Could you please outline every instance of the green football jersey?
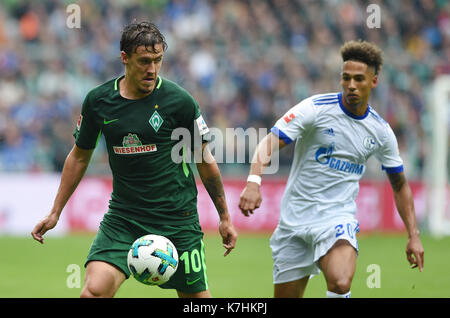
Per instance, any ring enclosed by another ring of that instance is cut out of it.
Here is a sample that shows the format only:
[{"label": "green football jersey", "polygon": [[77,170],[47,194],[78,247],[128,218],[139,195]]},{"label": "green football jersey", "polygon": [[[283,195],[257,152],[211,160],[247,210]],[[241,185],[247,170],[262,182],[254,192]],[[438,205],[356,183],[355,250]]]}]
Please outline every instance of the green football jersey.
[{"label": "green football jersey", "polygon": [[[198,220],[197,207],[197,190],[192,170],[184,160],[172,160],[172,149],[180,149],[180,139],[172,139],[173,129],[183,128],[190,133],[191,139],[184,142],[192,148],[194,144],[194,136],[201,137],[197,147],[207,140],[209,131],[204,121],[197,103],[188,92],[176,84],[162,77],[158,77],[156,86],[152,93],[140,100],[128,100],[119,94],[119,82],[123,76],[107,82],[90,91],[83,102],[81,114],[74,134],[77,146],[83,149],[94,149],[102,133],[105,138],[113,180],[113,190],[109,204],[109,211],[140,221],[161,224],[188,224]],[[181,152],[187,151],[185,147],[181,147]],[[181,159],[185,153],[179,153]]]}]

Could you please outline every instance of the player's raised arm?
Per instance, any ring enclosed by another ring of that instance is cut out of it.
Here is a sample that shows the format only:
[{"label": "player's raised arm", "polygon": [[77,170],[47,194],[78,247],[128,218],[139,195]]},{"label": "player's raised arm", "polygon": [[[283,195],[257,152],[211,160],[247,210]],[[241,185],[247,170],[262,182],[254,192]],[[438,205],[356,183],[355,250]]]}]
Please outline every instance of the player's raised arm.
[{"label": "player's raised arm", "polygon": [[264,168],[269,165],[273,153],[286,146],[286,143],[281,139],[272,133],[270,133],[263,138],[256,148],[251,164],[249,176],[247,180],[247,184],[240,196],[239,207],[245,216],[249,216],[257,208],[259,208],[262,201],[260,190],[261,178]]},{"label": "player's raised arm", "polygon": [[82,178],[87,168],[94,149],[88,150],[81,149],[75,145],[74,146],[66,158],[61,177],[60,183],[53,206],[49,214],[43,219],[37,223],[31,233],[32,236],[37,242],[44,243],[43,235],[49,230],[55,227],[59,219],[61,213],[68,200],[75,190]]},{"label": "player's raised arm", "polygon": [[389,173],[387,174],[393,190],[396,206],[399,213],[407,230],[408,236],[408,242],[406,248],[406,252],[407,258],[413,269],[414,268],[418,267],[421,272],[424,266],[424,250],[419,237],[419,231],[417,227],[413,198],[411,190],[403,172],[398,173]]},{"label": "player's raised arm", "polygon": [[223,245],[226,250],[224,256],[228,255],[235,246],[238,235],[234,228],[228,209],[226,201],[225,194],[220,171],[214,158],[210,151],[207,143],[203,143],[202,148],[203,155],[201,161],[197,163],[197,169],[201,179],[218,212],[220,220],[219,228],[219,232],[222,237]]}]

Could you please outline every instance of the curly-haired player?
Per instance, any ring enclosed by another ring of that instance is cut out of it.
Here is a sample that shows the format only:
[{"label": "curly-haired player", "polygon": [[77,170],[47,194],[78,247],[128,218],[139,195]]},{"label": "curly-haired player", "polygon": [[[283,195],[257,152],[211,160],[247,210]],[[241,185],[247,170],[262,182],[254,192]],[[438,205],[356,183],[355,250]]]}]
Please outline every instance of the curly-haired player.
[{"label": "curly-haired player", "polygon": [[422,271],[424,264],[424,252],[419,236],[411,191],[404,174],[403,162],[400,157],[396,138],[391,128],[368,103],[371,91],[377,86],[379,73],[383,62],[381,49],[371,43],[360,41],[349,41],[340,48],[343,62],[340,80],[342,92],[315,95],[304,100],[290,109],[285,115],[276,122],[270,133],[259,144],[253,158],[247,184],[241,195],[239,206],[242,212],[247,216],[260,206],[262,198],[259,189],[264,166],[268,164],[274,151],[295,141],[295,151],[291,169],[281,204],[279,223],[270,241],[274,263],[273,267],[274,297],[302,297],[310,276],[323,272],[327,283],[327,297],[350,298],[350,288],[355,271],[358,248],[356,235],[359,230],[355,202],[359,187],[359,181],[365,170],[366,161],[373,155],[377,158],[391,183],[397,208],[408,232],[408,239],[406,250],[408,261]]}]

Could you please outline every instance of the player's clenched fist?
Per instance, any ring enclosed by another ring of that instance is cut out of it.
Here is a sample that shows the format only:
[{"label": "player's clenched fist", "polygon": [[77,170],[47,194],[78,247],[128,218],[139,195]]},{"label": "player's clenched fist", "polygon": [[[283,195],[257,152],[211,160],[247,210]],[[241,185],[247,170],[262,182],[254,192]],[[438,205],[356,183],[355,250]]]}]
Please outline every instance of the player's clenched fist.
[{"label": "player's clenched fist", "polygon": [[239,207],[244,215],[247,216],[254,213],[253,212],[255,209],[260,207],[262,200],[260,190],[260,186],[256,183],[252,182],[248,182],[246,186],[240,196]]}]

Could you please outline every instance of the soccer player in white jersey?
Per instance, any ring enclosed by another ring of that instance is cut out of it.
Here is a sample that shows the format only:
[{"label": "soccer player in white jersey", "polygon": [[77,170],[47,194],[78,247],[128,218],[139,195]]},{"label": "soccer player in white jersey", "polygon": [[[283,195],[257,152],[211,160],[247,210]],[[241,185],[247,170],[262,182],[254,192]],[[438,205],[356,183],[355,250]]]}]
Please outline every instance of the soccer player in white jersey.
[{"label": "soccer player in white jersey", "polygon": [[360,41],[349,41],[340,48],[343,62],[340,80],[343,92],[317,95],[308,98],[293,107],[277,121],[269,134],[258,145],[254,154],[247,183],[240,197],[239,207],[244,215],[249,216],[260,206],[262,199],[260,191],[261,176],[273,153],[290,143],[295,142],[295,152],[288,180],[281,204],[279,223],[270,240],[274,265],[273,264],[274,297],[302,297],[310,276],[323,272],[327,286],[327,297],[350,297],[351,283],[355,272],[358,249],[356,233],[359,232],[355,201],[359,188],[359,181],[365,171],[367,159],[373,154],[386,172],[392,187],[397,208],[408,233],[406,249],[407,258],[412,268],[418,267],[421,272],[424,265],[424,252],[419,236],[411,190],[405,178],[403,163],[400,157],[396,138],[391,128],[368,103],[371,90],[377,86],[378,76],[382,63],[382,51],[372,43]]}]

